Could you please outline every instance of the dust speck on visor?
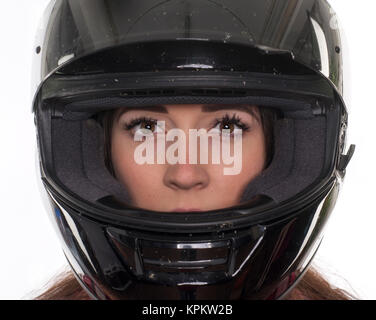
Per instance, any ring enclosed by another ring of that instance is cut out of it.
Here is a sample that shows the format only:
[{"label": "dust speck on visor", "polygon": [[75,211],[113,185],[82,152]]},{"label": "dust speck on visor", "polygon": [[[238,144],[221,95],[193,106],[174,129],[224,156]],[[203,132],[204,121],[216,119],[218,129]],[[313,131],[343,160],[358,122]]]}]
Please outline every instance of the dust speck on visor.
[{"label": "dust speck on visor", "polygon": [[[284,1],[238,0],[199,1],[195,0],[146,1],[94,0],[57,0],[52,2],[46,14],[34,55],[37,68],[33,109],[37,131],[41,182],[51,209],[49,213],[60,236],[65,255],[83,288],[94,299],[279,299],[291,291],[309,265],[320,243],[325,225],[334,206],[353,148],[346,154],[345,145],[348,116],[343,96],[342,46],[334,12],[325,0]],[[242,169],[240,174],[226,177],[211,164],[181,167],[170,163],[137,165],[133,158],[136,142],[132,136],[137,128],[158,129],[158,121],[163,121],[168,129],[229,128],[242,130]],[[258,170],[256,165],[263,147],[266,159]],[[237,201],[224,201],[235,193]]]}]

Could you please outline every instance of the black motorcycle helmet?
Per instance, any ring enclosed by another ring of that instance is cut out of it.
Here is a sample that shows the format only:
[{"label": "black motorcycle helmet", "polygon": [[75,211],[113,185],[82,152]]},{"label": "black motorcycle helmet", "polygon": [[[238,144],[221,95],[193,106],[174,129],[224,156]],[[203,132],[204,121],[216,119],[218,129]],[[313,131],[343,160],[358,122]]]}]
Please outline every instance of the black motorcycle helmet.
[{"label": "black motorcycle helmet", "polygon": [[[49,212],[62,242],[64,252],[78,280],[93,299],[277,299],[283,297],[299,280],[310,263],[322,240],[324,226],[333,208],[354,147],[345,155],[347,112],[343,97],[342,46],[333,11],[325,0],[284,1],[246,0],[141,0],[133,1],[111,0],[55,0],[48,7],[36,49],[36,88],[33,109],[37,131],[41,179],[50,208]],[[104,159],[103,130],[99,113],[122,106],[132,107],[165,104],[255,104],[275,111],[273,157],[267,169],[247,186],[239,206],[206,212],[156,212],[134,207],[127,191],[110,173]]]}]

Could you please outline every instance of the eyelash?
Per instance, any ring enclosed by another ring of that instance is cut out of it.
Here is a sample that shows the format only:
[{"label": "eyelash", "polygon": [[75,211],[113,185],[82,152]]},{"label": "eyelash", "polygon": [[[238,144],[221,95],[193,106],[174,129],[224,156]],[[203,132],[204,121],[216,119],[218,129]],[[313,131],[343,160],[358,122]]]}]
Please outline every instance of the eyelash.
[{"label": "eyelash", "polygon": [[138,125],[139,125],[144,122],[150,122],[155,124],[156,125],[158,120],[151,118],[144,117],[140,117],[130,121],[130,122],[124,124],[123,126],[126,131],[130,131],[136,127]]},{"label": "eyelash", "polygon": [[225,122],[228,124],[232,124],[237,126],[244,132],[245,132],[249,131],[250,127],[248,125],[241,121],[241,118],[236,114],[235,114],[230,118],[229,114],[225,114],[222,118],[218,119],[215,120],[215,123],[213,127],[214,128],[219,124]]},{"label": "eyelash", "polygon": [[[236,114],[234,114],[231,118],[229,114],[225,114],[222,118],[215,119],[215,121],[212,127],[213,128],[214,128],[219,124],[225,122],[228,124],[232,124],[238,126],[244,132],[245,132],[249,131],[250,127],[241,121],[241,118]],[[145,117],[141,117],[132,120],[129,122],[124,124],[123,126],[125,131],[130,131],[136,127],[136,126],[141,124],[145,122],[154,123],[156,126],[158,120],[151,118]]]}]

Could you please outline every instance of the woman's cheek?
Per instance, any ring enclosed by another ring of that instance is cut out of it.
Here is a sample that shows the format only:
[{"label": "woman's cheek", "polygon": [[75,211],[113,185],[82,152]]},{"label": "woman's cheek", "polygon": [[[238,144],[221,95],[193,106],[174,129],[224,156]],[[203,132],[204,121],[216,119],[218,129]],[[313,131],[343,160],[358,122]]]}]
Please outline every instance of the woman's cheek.
[{"label": "woman's cheek", "polygon": [[136,164],[133,156],[135,147],[132,141],[127,137],[117,132],[113,132],[112,147],[112,161],[116,177],[120,181],[129,188],[131,181],[134,181],[135,175],[134,173]]},{"label": "woman's cheek", "polygon": [[136,202],[135,204],[146,201],[155,195],[162,188],[161,183],[163,180],[163,165],[151,164],[150,165],[146,164],[141,165],[136,163],[134,159],[134,154],[137,144],[132,143],[126,145],[122,143],[122,146],[117,147],[117,142],[114,140],[113,149],[113,162],[117,178],[121,181],[123,185],[127,186],[127,190],[130,192],[132,199]]},{"label": "woman's cheek", "polygon": [[252,136],[244,137],[242,149],[242,154],[234,155],[234,157],[240,157],[241,169],[240,174],[230,175],[224,175],[224,168],[232,167],[234,165],[226,166],[222,164],[219,166],[213,166],[209,168],[213,188],[214,188],[217,195],[222,194],[221,200],[225,202],[234,202],[239,201],[245,188],[250,182],[252,180],[263,171],[266,157],[263,135],[256,134]]},{"label": "woman's cheek", "polygon": [[262,132],[257,131],[253,136],[248,137],[244,139],[243,144],[243,170],[242,175],[248,177],[248,179],[252,179],[263,171],[266,160],[266,152],[264,136]]}]

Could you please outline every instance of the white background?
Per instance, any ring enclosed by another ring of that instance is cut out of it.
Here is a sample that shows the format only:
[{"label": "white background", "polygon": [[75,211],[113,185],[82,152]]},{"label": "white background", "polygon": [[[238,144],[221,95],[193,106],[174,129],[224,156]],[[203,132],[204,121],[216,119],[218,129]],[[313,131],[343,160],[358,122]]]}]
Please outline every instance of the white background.
[{"label": "white background", "polygon": [[[66,264],[56,236],[42,205],[36,181],[35,156],[35,136],[33,118],[31,111],[31,57],[34,51],[34,39],[40,17],[49,0],[13,0],[0,2],[0,88],[1,92],[0,109],[0,216],[0,299],[16,299],[29,298],[30,291],[40,288],[50,277],[58,273]],[[376,138],[375,72],[376,48],[375,35],[376,31],[375,0],[346,1],[340,0],[329,1],[337,13],[341,24],[346,34],[350,56],[349,64],[351,77],[347,78],[347,89],[351,88],[352,96],[348,103],[350,110],[350,129],[348,143],[355,143],[357,147],[356,153],[349,167],[344,186],[338,202],[326,231],[326,235],[314,263],[336,283],[347,289],[355,291],[361,299],[376,299],[376,260],[375,256],[376,232],[375,192]]]}]

